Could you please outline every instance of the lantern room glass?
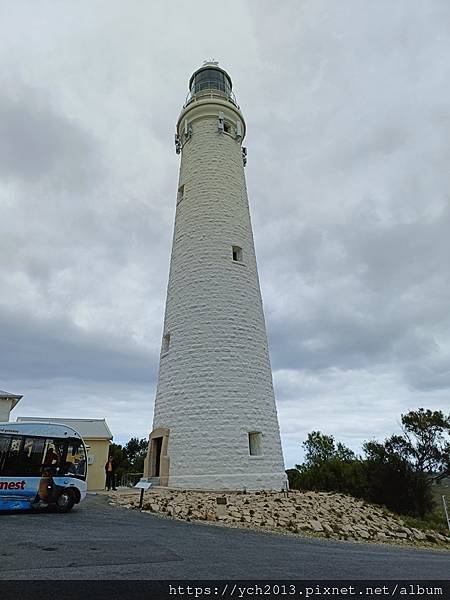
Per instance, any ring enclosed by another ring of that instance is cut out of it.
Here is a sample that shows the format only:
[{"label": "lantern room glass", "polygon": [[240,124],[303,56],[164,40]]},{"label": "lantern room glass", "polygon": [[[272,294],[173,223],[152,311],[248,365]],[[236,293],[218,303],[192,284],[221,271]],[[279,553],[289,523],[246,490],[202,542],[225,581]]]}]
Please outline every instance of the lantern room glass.
[{"label": "lantern room glass", "polygon": [[192,81],[190,91],[192,95],[208,89],[218,90],[223,92],[227,95],[230,95],[231,91],[231,82],[225,73],[220,70],[212,68],[207,68],[199,71],[194,77]]}]

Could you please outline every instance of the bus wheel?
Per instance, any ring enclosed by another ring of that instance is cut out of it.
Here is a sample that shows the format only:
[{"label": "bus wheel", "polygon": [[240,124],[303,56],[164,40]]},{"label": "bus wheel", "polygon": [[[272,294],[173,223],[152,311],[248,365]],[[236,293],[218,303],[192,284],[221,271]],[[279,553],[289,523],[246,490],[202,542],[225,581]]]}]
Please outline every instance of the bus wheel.
[{"label": "bus wheel", "polygon": [[66,513],[71,510],[75,503],[75,498],[73,493],[70,489],[66,489],[61,492],[56,501],[56,508],[57,512],[62,513]]}]

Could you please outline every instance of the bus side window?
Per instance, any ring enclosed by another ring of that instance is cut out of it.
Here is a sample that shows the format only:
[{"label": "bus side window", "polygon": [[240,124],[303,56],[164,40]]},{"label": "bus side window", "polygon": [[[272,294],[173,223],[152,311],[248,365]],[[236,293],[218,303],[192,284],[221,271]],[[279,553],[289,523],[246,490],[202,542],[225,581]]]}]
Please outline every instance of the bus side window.
[{"label": "bus side window", "polygon": [[44,438],[26,438],[23,447],[22,458],[23,474],[27,476],[40,476],[45,442]]},{"label": "bus side window", "polygon": [[20,451],[22,443],[22,438],[18,437],[12,437],[11,442],[4,461],[3,471],[3,475],[13,477],[17,476],[19,477],[23,475],[22,471],[22,467],[20,457]]},{"label": "bus side window", "polygon": [[11,439],[11,436],[4,435],[0,435],[0,475],[4,474],[4,470],[7,456],[8,456],[8,452]]},{"label": "bus side window", "polygon": [[67,450],[66,466],[66,470],[67,474],[84,477],[86,473],[86,458],[84,452],[84,448],[78,440],[70,440]]}]

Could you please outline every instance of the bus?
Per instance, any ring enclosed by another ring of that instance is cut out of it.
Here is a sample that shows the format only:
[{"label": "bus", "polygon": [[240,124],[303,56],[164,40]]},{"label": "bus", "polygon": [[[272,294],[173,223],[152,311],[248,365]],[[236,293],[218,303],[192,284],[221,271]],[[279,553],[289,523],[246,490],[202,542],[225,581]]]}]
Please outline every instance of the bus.
[{"label": "bus", "polygon": [[73,506],[83,500],[86,496],[87,457],[85,445],[79,433],[69,426],[42,422],[18,422],[16,423],[0,423],[0,511],[8,511],[53,508],[62,513],[69,512]]}]

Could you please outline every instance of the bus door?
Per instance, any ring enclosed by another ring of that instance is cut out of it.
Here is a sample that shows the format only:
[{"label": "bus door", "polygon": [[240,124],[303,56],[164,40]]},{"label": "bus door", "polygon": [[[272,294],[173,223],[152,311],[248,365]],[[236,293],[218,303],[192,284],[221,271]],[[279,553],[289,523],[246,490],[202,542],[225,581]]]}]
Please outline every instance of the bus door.
[{"label": "bus door", "polygon": [[63,447],[59,444],[53,439],[46,439],[44,447],[42,463],[42,472],[46,471],[52,474],[58,474],[62,463]]}]

